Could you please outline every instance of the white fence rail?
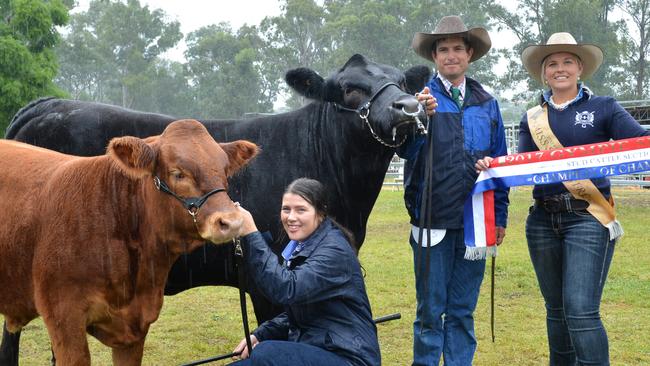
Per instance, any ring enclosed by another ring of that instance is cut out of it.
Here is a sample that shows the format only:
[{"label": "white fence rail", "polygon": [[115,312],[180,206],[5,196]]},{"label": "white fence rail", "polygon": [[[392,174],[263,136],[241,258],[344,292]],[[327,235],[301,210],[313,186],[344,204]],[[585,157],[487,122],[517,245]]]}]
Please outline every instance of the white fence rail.
[{"label": "white fence rail", "polygon": [[399,158],[395,155],[392,160],[389,166],[384,179],[383,185],[386,187],[391,187],[399,189],[403,186],[404,170],[404,160]]}]

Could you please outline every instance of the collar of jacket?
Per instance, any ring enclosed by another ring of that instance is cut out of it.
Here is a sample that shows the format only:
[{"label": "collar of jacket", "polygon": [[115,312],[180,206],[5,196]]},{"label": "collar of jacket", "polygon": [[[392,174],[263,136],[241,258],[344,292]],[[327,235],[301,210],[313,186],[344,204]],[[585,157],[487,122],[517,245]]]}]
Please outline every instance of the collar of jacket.
[{"label": "collar of jacket", "polygon": [[[464,105],[475,105],[484,103],[487,101],[494,99],[494,97],[485,90],[479,82],[469,77],[465,76],[466,82],[466,100],[464,100]],[[451,98],[446,90],[442,81],[438,78],[436,73],[433,77],[434,80],[433,85],[437,92],[445,95],[449,98]]]},{"label": "collar of jacket", "polygon": [[303,242],[304,247],[297,255],[297,257],[309,257],[318,245],[327,234],[330,230],[333,225],[329,218],[325,218],[321,223],[317,229]]},{"label": "collar of jacket", "polygon": [[[570,103],[569,105],[576,103],[582,100],[588,100],[594,95],[592,91],[586,86],[582,83],[578,83],[578,94],[575,100]],[[549,89],[550,90],[543,91],[539,99],[539,103],[541,107],[548,102],[553,92]]]}]

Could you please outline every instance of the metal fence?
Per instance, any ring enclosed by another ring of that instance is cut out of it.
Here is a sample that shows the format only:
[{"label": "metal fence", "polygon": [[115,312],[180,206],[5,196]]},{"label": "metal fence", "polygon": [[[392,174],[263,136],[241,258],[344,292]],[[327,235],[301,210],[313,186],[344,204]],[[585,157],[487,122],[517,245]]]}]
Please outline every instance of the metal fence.
[{"label": "metal fence", "polygon": [[633,100],[631,101],[620,101],[619,104],[625,108],[640,124],[645,125],[650,125],[650,100]]}]

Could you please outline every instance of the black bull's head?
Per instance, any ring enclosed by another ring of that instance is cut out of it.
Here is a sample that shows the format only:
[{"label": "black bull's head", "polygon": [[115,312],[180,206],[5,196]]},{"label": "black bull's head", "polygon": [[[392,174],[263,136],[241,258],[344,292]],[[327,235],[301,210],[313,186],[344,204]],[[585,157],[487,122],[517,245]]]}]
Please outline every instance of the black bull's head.
[{"label": "black bull's head", "polygon": [[357,113],[366,124],[374,138],[384,145],[394,147],[404,141],[404,135],[414,126],[422,131],[423,127],[419,121],[426,121],[427,117],[424,110],[413,95],[421,90],[432,74],[427,66],[415,66],[403,73],[396,68],[371,61],[357,53],[349,59],[343,67],[327,79],[325,79],[309,68],[299,68],[291,70],[286,74],[286,80],[289,86],[307,98],[321,101],[334,103],[337,109],[351,113]]}]

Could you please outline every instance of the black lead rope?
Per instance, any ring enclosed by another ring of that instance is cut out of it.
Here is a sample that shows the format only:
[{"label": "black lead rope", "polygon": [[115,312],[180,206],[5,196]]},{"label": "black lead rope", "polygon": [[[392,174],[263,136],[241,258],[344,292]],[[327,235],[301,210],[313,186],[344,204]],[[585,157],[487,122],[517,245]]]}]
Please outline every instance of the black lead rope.
[{"label": "black lead rope", "polygon": [[236,356],[238,356],[242,353],[237,352],[233,352],[233,353],[226,354],[218,356],[208,358],[201,360],[194,361],[189,363],[183,364],[180,366],[195,366],[222,360],[229,359]]},{"label": "black lead rope", "polygon": [[242,312],[242,320],[246,342],[248,348],[249,356],[253,351],[248,321],[246,303],[245,289],[246,283],[246,274],[244,269],[243,258],[244,255],[242,246],[239,238],[233,239],[235,247],[235,260],[238,271],[239,292],[241,312]]},{"label": "black lead rope", "polygon": [[494,344],[495,340],[495,316],[494,312],[495,286],[495,261],[496,257],[492,256],[491,263],[491,331],[492,341]]},{"label": "black lead rope", "polygon": [[[424,236],[425,224],[429,222],[432,214],[431,205],[432,201],[431,197],[432,185],[433,144],[433,138],[432,127],[438,114],[434,114],[429,117],[429,122],[427,126],[428,132],[428,140],[425,146],[428,150],[425,160],[425,168],[423,193],[421,198],[420,213],[418,239],[418,253],[416,266],[419,276],[421,270],[422,248],[422,241]],[[429,261],[430,255],[431,239],[431,231],[426,227],[427,235],[427,250],[425,254],[424,291],[424,298],[426,298],[428,293],[428,281],[430,265]],[[420,329],[422,333],[423,328]]]},{"label": "black lead rope", "polygon": [[[248,323],[247,310],[245,291],[246,281],[246,275],[243,262],[243,258],[244,254],[240,239],[238,238],[233,239],[234,248],[235,264],[237,268],[240,305],[242,316],[242,321],[246,343],[248,348],[249,356],[253,352],[249,327]],[[183,366],[194,366],[227,359],[241,355],[241,352],[233,352],[231,353],[195,361],[180,365]]]}]

